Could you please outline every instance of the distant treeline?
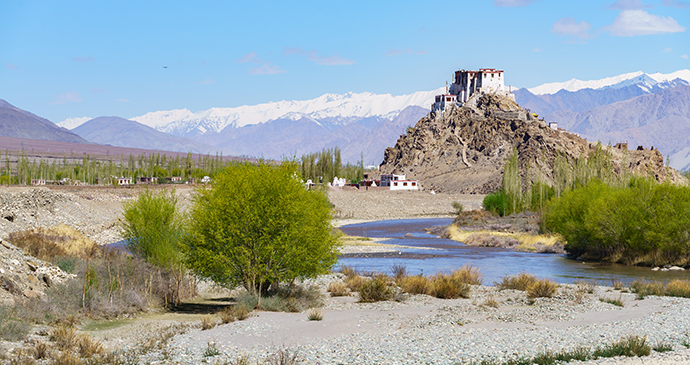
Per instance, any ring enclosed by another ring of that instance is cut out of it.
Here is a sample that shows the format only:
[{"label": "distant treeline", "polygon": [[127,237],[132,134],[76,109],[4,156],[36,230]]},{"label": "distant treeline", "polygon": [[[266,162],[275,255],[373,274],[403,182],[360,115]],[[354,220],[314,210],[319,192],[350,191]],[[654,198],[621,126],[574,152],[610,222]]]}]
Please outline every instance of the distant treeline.
[{"label": "distant treeline", "polygon": [[302,177],[305,181],[310,179],[315,183],[325,183],[332,182],[335,177],[348,179],[353,183],[359,183],[363,178],[364,170],[363,159],[363,155],[359,162],[355,165],[348,163],[343,166],[341,158],[341,150],[337,147],[328,149],[324,149],[320,152],[303,155],[300,160]]},{"label": "distant treeline", "polygon": [[59,181],[65,179],[73,181],[78,180],[83,183],[105,185],[118,184],[114,177],[126,177],[135,179],[139,177],[157,177],[160,183],[167,178],[180,177],[184,180],[197,179],[212,175],[233,161],[220,155],[200,155],[195,159],[190,152],[185,156],[178,155],[173,157],[158,153],[146,155],[123,155],[111,157],[107,159],[99,159],[86,155],[81,158],[65,157],[61,159],[51,158],[29,158],[24,150],[17,152],[6,151],[0,151],[0,183],[5,185],[10,184],[29,185],[34,180]]}]

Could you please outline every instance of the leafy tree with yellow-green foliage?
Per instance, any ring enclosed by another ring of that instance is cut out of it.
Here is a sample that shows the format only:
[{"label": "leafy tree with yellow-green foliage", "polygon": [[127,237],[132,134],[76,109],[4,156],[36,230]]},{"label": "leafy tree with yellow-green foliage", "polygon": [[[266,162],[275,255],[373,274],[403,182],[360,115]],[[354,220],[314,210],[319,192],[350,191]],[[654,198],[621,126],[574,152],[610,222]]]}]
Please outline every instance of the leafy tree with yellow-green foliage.
[{"label": "leafy tree with yellow-green foliage", "polygon": [[271,285],[326,273],[336,262],[338,239],[331,226],[331,206],[324,192],[319,190],[307,190],[299,178],[299,165],[291,161],[274,164],[266,161],[234,163],[216,175],[210,187],[200,187],[195,193],[190,213],[189,235],[185,245],[189,266],[198,276],[211,279],[219,285],[230,288],[241,285],[254,295],[265,294]]}]

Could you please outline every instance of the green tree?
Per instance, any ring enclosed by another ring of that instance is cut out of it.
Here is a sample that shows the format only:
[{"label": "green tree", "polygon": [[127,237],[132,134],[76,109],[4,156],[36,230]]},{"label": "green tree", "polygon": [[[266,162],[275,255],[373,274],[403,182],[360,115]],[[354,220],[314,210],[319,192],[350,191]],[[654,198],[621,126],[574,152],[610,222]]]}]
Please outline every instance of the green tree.
[{"label": "green tree", "polygon": [[126,240],[128,249],[135,255],[143,258],[149,263],[169,272],[175,279],[176,289],[171,291],[174,295],[170,299],[173,303],[177,303],[181,300],[180,296],[181,290],[180,286],[186,274],[182,252],[182,243],[184,236],[184,220],[178,209],[178,201],[174,190],[155,193],[148,189],[139,194],[136,200],[128,201],[123,204],[123,216],[120,220],[121,231],[122,237]]},{"label": "green tree", "polygon": [[254,163],[246,162],[234,163],[216,175],[211,188],[201,187],[196,192],[191,209],[187,253],[189,267],[199,276],[211,279],[220,285],[231,288],[241,284],[253,295],[265,294],[270,285],[325,273],[335,264],[338,241],[330,223],[331,217],[330,204],[324,192],[306,190],[298,177],[298,163],[287,161],[277,165],[264,161]]}]

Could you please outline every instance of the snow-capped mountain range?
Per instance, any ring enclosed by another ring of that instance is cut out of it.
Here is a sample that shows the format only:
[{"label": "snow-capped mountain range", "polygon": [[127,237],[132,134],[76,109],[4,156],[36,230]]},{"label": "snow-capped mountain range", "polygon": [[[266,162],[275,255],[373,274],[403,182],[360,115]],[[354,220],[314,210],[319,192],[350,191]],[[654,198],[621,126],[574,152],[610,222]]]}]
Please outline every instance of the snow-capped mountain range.
[{"label": "snow-capped mountain range", "polygon": [[574,79],[564,82],[547,83],[533,88],[527,88],[531,93],[537,95],[554,94],[562,90],[574,92],[584,89],[599,89],[610,88],[617,89],[636,84],[641,88],[646,88],[650,89],[654,86],[658,86],[663,89],[666,85],[671,86],[673,80],[680,79],[690,83],[690,70],[686,69],[667,74],[655,73],[651,74],[647,74],[641,71],[629,73],[597,80],[592,80],[586,81]]},{"label": "snow-capped mountain range", "polygon": [[[130,119],[170,134],[187,137],[194,137],[211,132],[218,133],[228,126],[237,128],[249,125],[259,124],[278,119],[298,120],[304,118],[312,120],[318,124],[324,122],[337,125],[345,125],[364,118],[377,117],[390,120],[397,116],[407,106],[420,106],[428,109],[437,94],[444,92],[445,88],[397,96],[386,94],[361,93],[333,94],[326,94],[312,100],[272,102],[249,106],[248,105],[231,108],[215,108],[194,112],[184,109],[151,112],[141,116],[137,116]],[[89,119],[87,118],[71,118],[57,124],[71,130]]]}]

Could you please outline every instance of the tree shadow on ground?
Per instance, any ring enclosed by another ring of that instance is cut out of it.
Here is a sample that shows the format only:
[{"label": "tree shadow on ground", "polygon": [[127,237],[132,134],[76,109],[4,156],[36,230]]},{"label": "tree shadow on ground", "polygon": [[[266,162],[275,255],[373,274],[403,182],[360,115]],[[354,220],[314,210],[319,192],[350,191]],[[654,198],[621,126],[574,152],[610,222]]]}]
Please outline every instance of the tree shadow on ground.
[{"label": "tree shadow on ground", "polygon": [[236,303],[234,299],[225,297],[227,298],[214,298],[204,299],[203,301],[189,302],[183,302],[169,308],[169,311],[174,313],[197,314],[214,314],[234,305]]}]

